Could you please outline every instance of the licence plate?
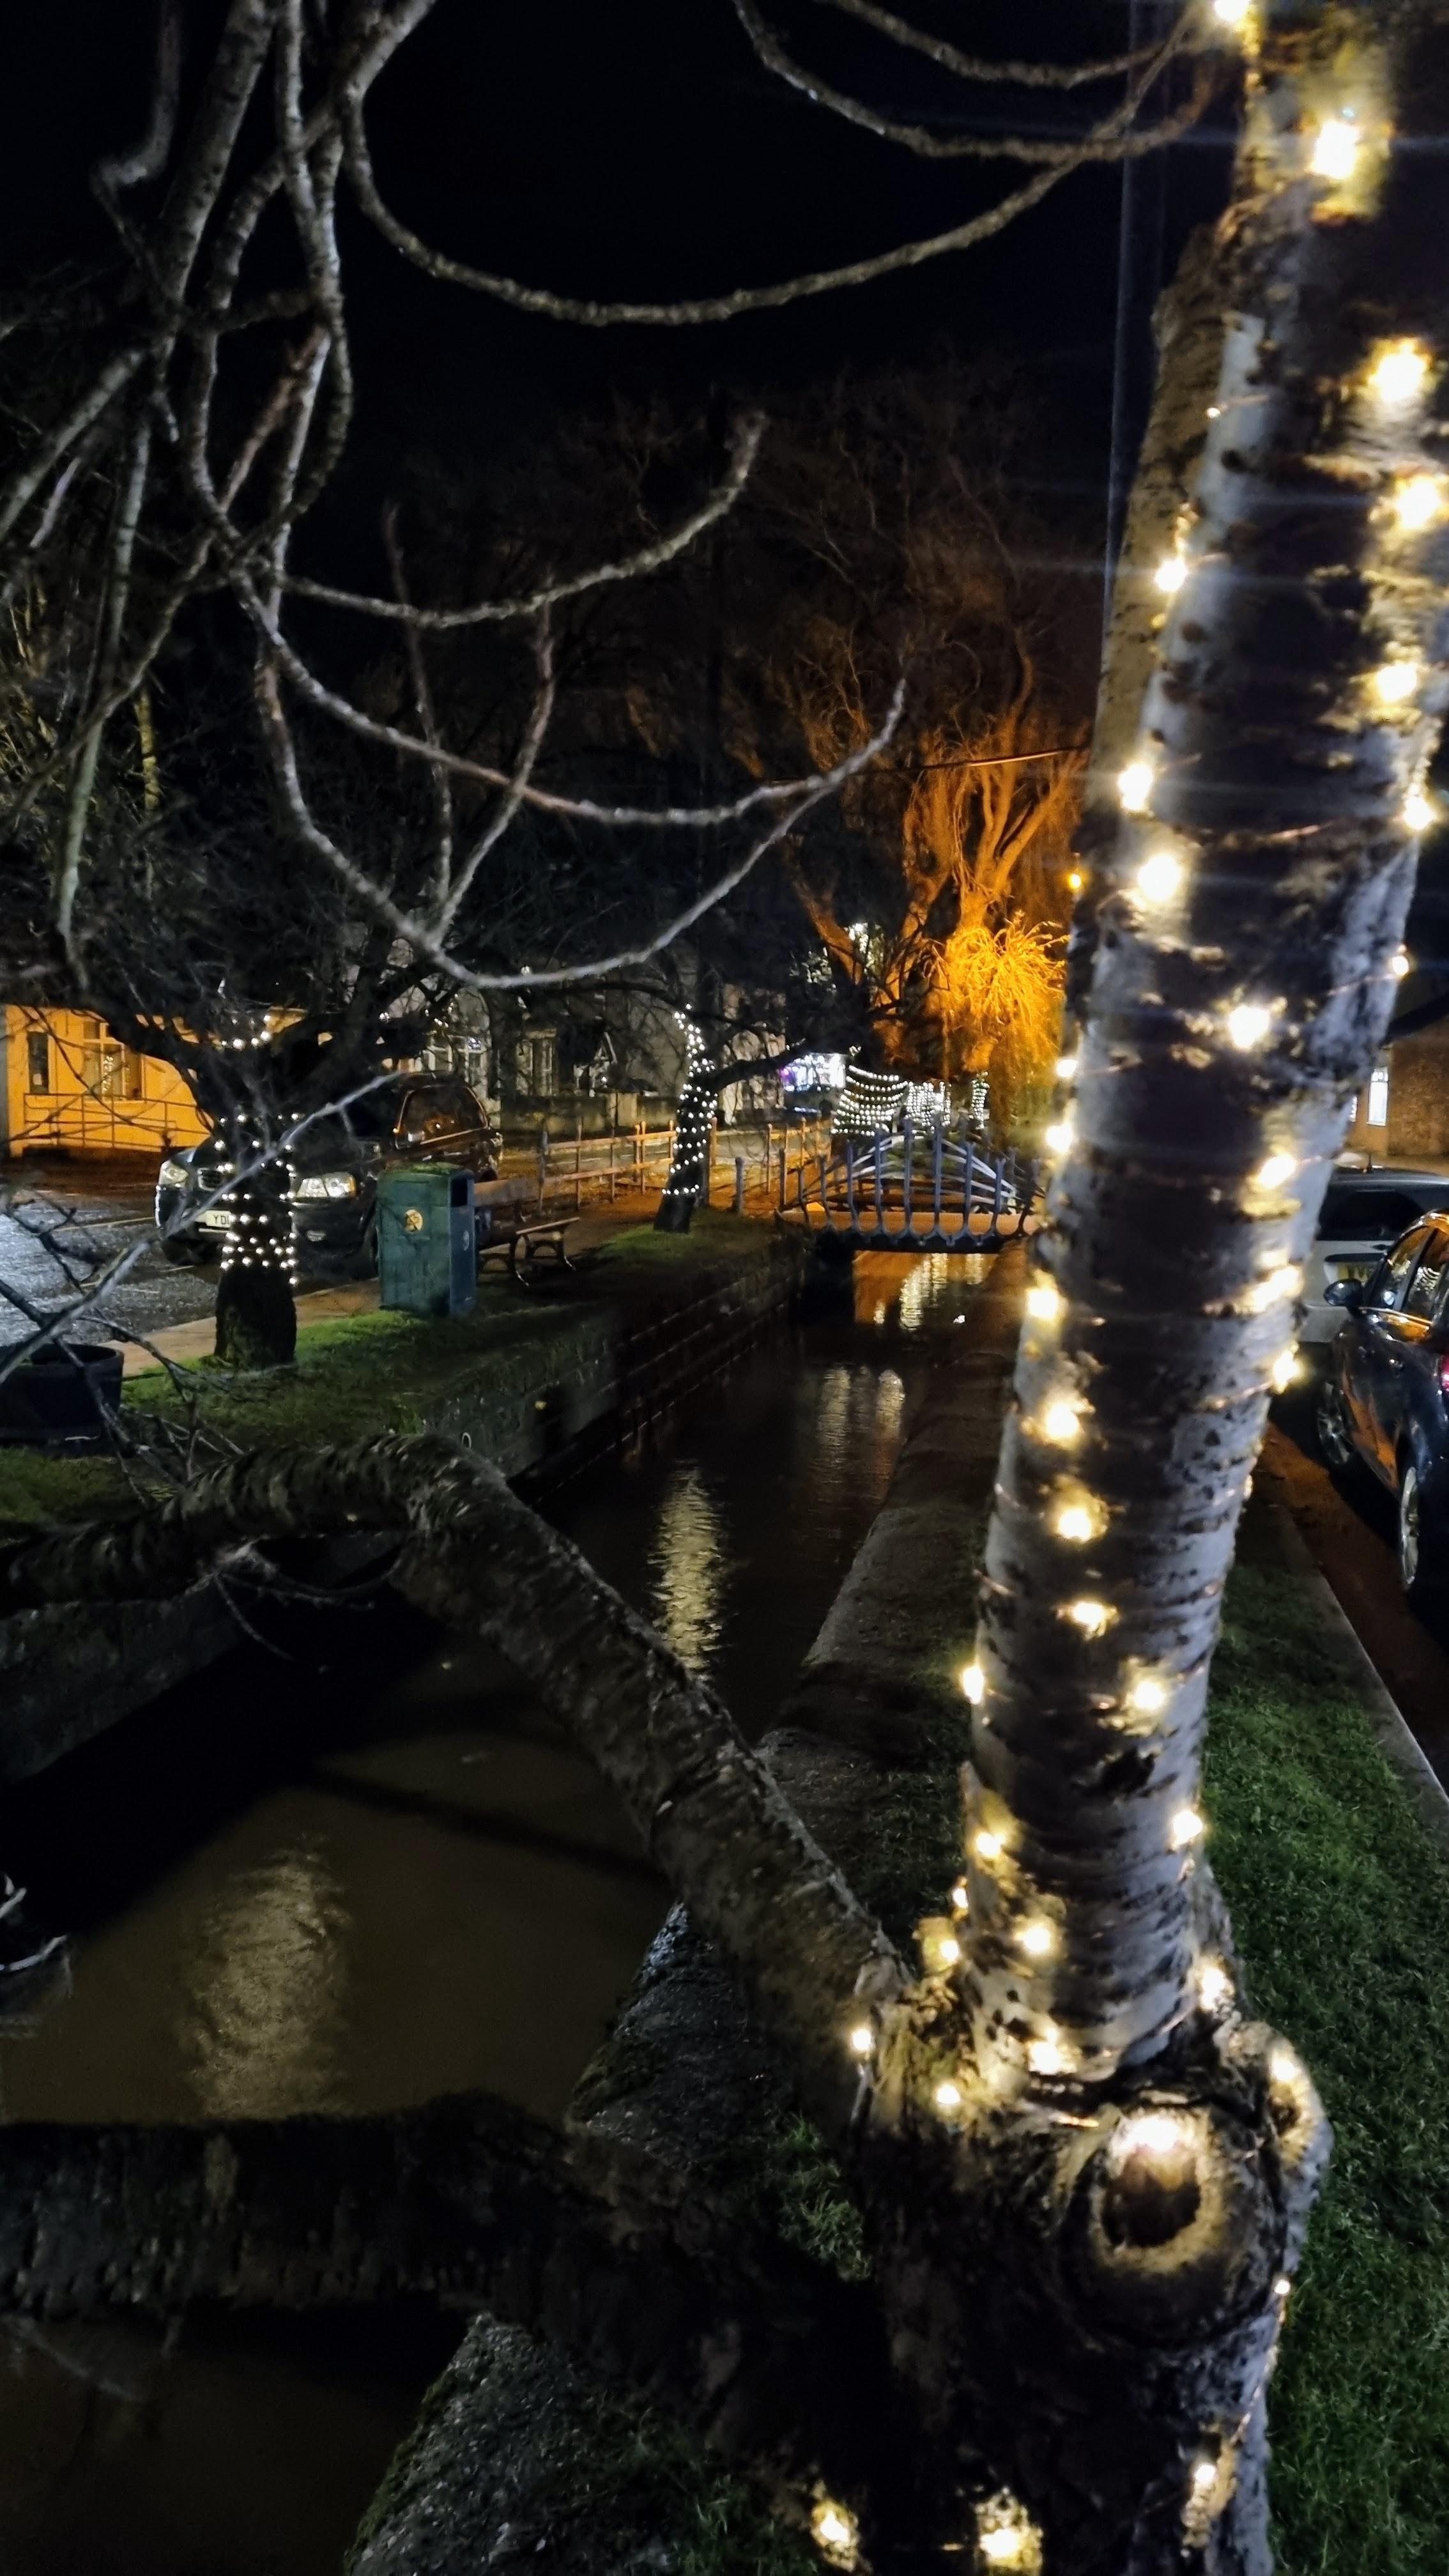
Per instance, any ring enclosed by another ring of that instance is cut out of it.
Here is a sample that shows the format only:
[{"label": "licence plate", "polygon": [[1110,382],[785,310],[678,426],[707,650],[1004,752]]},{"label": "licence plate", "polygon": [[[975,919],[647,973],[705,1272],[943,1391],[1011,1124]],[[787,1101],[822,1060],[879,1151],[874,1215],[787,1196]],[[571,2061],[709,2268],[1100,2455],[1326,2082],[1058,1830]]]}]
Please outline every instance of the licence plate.
[{"label": "licence plate", "polygon": [[196,1221],[200,1228],[220,1230],[230,1228],[234,1222],[234,1214],[230,1211],[219,1209],[213,1209],[200,1214]]},{"label": "licence plate", "polygon": [[1335,1280],[1348,1280],[1364,1282],[1373,1276],[1379,1266],[1379,1260],[1377,1256],[1367,1259],[1335,1260],[1325,1265]]}]

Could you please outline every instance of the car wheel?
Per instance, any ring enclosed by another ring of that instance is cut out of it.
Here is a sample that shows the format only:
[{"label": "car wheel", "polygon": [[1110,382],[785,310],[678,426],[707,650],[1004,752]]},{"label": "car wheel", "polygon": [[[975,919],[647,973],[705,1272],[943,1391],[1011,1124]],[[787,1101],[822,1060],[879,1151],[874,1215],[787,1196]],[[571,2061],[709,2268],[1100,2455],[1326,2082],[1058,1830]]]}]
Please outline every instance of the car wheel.
[{"label": "car wheel", "polygon": [[1342,1475],[1357,1467],[1359,1460],[1337,1376],[1330,1372],[1325,1375],[1320,1385],[1315,1412],[1316,1435],[1321,1454],[1332,1472]]},{"label": "car wheel", "polygon": [[378,1260],[376,1218],[369,1217],[357,1250],[343,1263],[343,1276],[349,1279],[360,1280],[376,1275]]},{"label": "car wheel", "polygon": [[1397,1553],[1400,1582],[1410,1604],[1420,1609],[1443,1596],[1445,1581],[1445,1552],[1443,1536],[1427,1504],[1418,1470],[1411,1461],[1403,1464],[1398,1497]]}]

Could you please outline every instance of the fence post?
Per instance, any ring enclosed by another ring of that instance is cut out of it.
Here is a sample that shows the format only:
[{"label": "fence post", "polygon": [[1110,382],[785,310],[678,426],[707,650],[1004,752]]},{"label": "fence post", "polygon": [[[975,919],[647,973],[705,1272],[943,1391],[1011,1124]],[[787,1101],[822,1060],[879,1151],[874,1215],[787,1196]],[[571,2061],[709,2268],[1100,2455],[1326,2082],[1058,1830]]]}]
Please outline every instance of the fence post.
[{"label": "fence post", "polygon": [[787,1146],[782,1144],[778,1151],[778,1183],[779,1207],[783,1212],[787,1203]]},{"label": "fence post", "polygon": [[734,1213],[741,1215],[745,1212],[745,1161],[743,1156],[735,1156],[734,1161],[735,1184],[734,1197]]},{"label": "fence post", "polygon": [[932,1180],[934,1219],[934,1228],[937,1233],[944,1233],[942,1195],[943,1171],[943,1129],[941,1120],[937,1118],[933,1124],[933,1159]]},{"label": "fence post", "polygon": [[541,1213],[547,1188],[548,1176],[548,1153],[549,1141],[546,1121],[540,1127],[538,1155],[539,1159],[539,1207]]},{"label": "fence post", "polygon": [[582,1119],[580,1111],[576,1115],[576,1137],[574,1206],[576,1215],[582,1207]]},{"label": "fence post", "polygon": [[913,1120],[908,1113],[902,1121],[903,1153],[903,1233],[908,1240],[912,1235],[912,1203],[914,1128]]}]

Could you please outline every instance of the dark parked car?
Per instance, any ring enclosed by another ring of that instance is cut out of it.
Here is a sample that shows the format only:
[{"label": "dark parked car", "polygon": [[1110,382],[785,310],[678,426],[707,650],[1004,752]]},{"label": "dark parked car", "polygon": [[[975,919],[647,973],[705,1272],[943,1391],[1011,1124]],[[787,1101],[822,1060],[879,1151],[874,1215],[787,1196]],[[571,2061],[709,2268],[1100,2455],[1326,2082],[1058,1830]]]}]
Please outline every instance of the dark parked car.
[{"label": "dark parked car", "polygon": [[1399,1574],[1408,1597],[1419,1603],[1443,1590],[1449,1569],[1449,1208],[1411,1226],[1378,1266],[1371,1280],[1338,1279],[1326,1290],[1329,1303],[1348,1316],[1332,1347],[1318,1398],[1318,1436],[1324,1455],[1335,1470],[1364,1465],[1397,1497]]},{"label": "dark parked car", "polygon": [[[375,1198],[379,1172],[398,1162],[439,1162],[472,1172],[479,1182],[496,1178],[499,1141],[469,1085],[459,1079],[404,1073],[307,1128],[292,1151],[292,1198],[301,1269],[364,1276],[376,1268]],[[171,1261],[195,1263],[217,1257],[233,1217],[223,1200],[189,1218],[188,1211],[226,1182],[214,1140],[166,1157],[157,1176],[156,1215],[162,1228],[181,1220],[162,1245]]]},{"label": "dark parked car", "polygon": [[1306,1356],[1317,1365],[1323,1363],[1342,1323],[1342,1311],[1327,1301],[1326,1290],[1337,1280],[1354,1279],[1367,1284],[1390,1248],[1418,1219],[1449,1203],[1449,1182],[1444,1175],[1389,1167],[1360,1171],[1339,1167],[1332,1174],[1323,1200],[1314,1241],[1306,1261],[1304,1289],[1298,1337]]}]

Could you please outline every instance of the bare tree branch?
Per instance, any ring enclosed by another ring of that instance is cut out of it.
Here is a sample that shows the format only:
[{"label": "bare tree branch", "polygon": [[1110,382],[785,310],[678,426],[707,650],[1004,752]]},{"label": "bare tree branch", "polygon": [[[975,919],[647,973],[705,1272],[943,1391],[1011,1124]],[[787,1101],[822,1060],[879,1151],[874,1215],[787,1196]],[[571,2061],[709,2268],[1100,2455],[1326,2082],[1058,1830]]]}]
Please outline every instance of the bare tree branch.
[{"label": "bare tree branch", "polygon": [[762,1760],[745,1744],[725,1709],[581,1557],[514,1495],[501,1475],[431,1434],[316,1452],[277,1452],[210,1471],[155,1511],[124,1523],[70,1529],[0,1549],[0,1608],[105,1598],[163,1598],[184,1591],[246,1544],[371,1529],[404,1536],[408,1544],[393,1578],[409,1598],[449,1625],[495,1642],[527,1678],[618,1793],[648,1851],[704,1931],[734,1963],[764,2029],[787,2049],[803,2103],[829,2137],[848,2132],[859,2084],[846,2040],[853,2017],[893,2002],[908,1980],[883,1933],[801,1825]]},{"label": "bare tree branch", "polygon": [[763,414],[751,413],[737,420],[730,434],[730,467],[724,479],[693,514],[667,536],[627,557],[539,586],[529,593],[459,609],[425,609],[395,599],[390,601],[291,575],[283,585],[291,594],[376,617],[406,623],[423,631],[444,632],[484,623],[522,622],[599,587],[632,581],[670,564],[731,511],[748,481],[766,425]]}]

